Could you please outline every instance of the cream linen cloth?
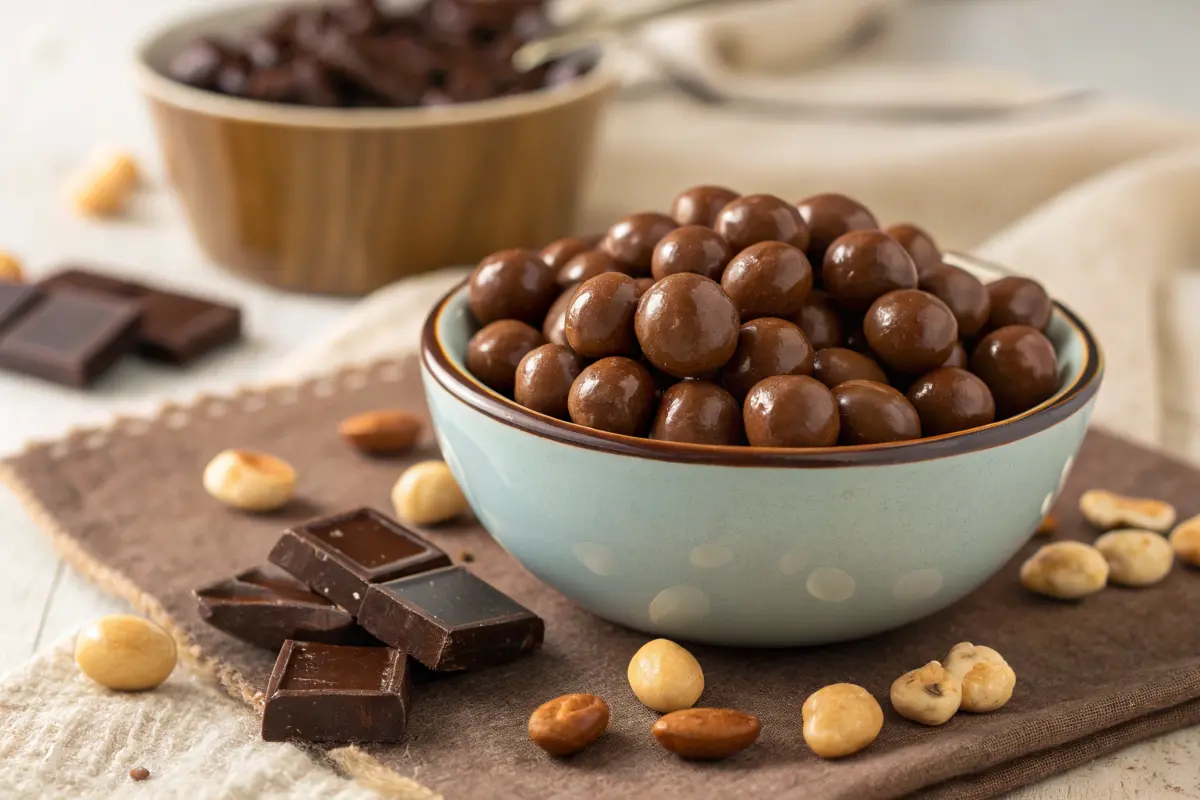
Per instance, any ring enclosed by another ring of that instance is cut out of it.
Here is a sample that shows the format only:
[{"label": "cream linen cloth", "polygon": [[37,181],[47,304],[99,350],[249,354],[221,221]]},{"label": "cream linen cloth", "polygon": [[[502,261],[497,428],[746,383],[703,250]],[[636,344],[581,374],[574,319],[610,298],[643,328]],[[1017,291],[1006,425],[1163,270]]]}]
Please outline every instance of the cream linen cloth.
[{"label": "cream linen cloth", "polygon": [[[779,0],[663,22],[614,48],[614,62],[639,94],[614,105],[606,123],[581,230],[600,230],[623,212],[665,207],[680,188],[705,181],[793,198],[831,189],[860,197],[886,222],[914,220],[932,230],[944,246],[968,250],[1037,277],[1093,324],[1105,346],[1110,366],[1096,420],[1140,440],[1199,453],[1200,355],[1187,345],[1200,333],[1200,322],[1190,310],[1200,299],[1200,282],[1187,272],[1200,261],[1200,228],[1192,220],[1200,202],[1200,131],[1194,126],[1111,100],[1022,118],[952,125],[890,125],[748,115],[697,105],[672,93],[647,91],[663,74],[663,63],[719,91],[824,103],[947,105],[1028,102],[1054,93],[1025,81],[975,70],[873,64],[862,54],[839,57],[843,44],[863,23],[904,9],[890,0]],[[251,711],[180,669],[163,690],[130,697],[99,690],[76,673],[66,640],[0,681],[0,796],[8,798],[356,798],[375,796],[374,789],[352,785],[294,746],[260,742]],[[387,287],[361,303],[341,326],[279,366],[273,377],[291,379],[412,349],[427,309],[465,270],[453,269]],[[1137,746],[1014,795],[1029,800],[1168,795],[1194,783],[1193,766],[1200,761],[1200,734],[1191,729]],[[371,782],[385,797],[426,798],[434,795],[409,782]],[[134,784],[126,774],[135,765],[151,769],[152,781]],[[335,751],[334,761],[360,758],[354,748]]]}]

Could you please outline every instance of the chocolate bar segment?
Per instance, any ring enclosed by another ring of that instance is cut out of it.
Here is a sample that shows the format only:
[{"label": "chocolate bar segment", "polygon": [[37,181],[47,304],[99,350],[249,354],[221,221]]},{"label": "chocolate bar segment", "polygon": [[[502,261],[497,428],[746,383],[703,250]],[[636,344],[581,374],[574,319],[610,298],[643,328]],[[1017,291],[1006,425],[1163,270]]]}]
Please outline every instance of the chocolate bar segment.
[{"label": "chocolate bar segment", "polygon": [[30,285],[0,281],[0,331],[4,330],[20,318],[22,314],[40,300],[42,295],[38,289]]},{"label": "chocolate bar segment", "polygon": [[280,570],[272,568],[253,568],[230,579],[193,591],[201,618],[214,627],[244,641],[277,651],[287,639],[345,645],[365,645],[375,643],[374,639],[357,625],[350,614]]},{"label": "chocolate bar segment", "polygon": [[142,307],[137,302],[90,293],[63,290],[49,294],[10,324],[0,337],[0,367],[75,387],[85,387],[97,379],[120,358],[136,346]]},{"label": "chocolate bar segment", "polygon": [[384,647],[350,647],[308,642],[288,641],[283,644],[268,684],[262,723],[262,738],[266,741],[300,740],[314,742],[393,742],[401,740],[406,732],[409,701],[409,670],[404,652]]},{"label": "chocolate bar segment", "polygon": [[85,269],[67,268],[47,277],[38,286],[49,292],[65,288],[88,291],[135,300],[142,304],[143,316],[137,352],[145,358],[176,365],[184,365],[218,347],[238,340],[241,335],[241,312],[237,307],[196,296],[163,290]]},{"label": "chocolate bar segment", "polygon": [[442,671],[464,670],[507,661],[540,645],[544,637],[544,624],[541,618],[463,568],[455,566],[424,573],[370,586],[358,615],[359,624],[386,644],[402,648],[412,657],[430,669]]},{"label": "chocolate bar segment", "polygon": [[367,585],[450,565],[450,559],[444,552],[387,516],[370,508],[360,509],[314,520],[285,532],[268,556],[269,560],[352,614],[356,614],[366,594]]}]

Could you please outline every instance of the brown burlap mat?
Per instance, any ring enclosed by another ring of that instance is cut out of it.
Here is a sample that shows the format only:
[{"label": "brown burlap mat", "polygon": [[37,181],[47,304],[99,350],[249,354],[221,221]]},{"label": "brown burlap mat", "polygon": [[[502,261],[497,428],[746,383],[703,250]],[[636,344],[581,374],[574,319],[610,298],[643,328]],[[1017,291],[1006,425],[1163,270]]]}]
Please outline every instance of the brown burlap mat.
[{"label": "brown burlap mat", "polygon": [[[860,642],[822,648],[762,651],[693,647],[707,674],[702,705],[734,707],[757,713],[764,723],[761,740],[740,756],[719,764],[683,763],[656,746],[648,730],[657,715],[635,701],[624,679],[628,658],[648,637],[604,622],[579,609],[526,573],[476,525],[464,524],[430,534],[456,561],[473,554],[472,569],[542,615],[548,621],[545,649],[516,663],[475,673],[426,677],[415,687],[409,739],[402,745],[334,750],[334,757],[348,772],[407,797],[429,796],[409,779],[453,798],[684,797],[886,798],[918,793],[947,798],[990,797],[1152,735],[1200,722],[1200,572],[1179,567],[1160,585],[1142,590],[1109,589],[1077,605],[1047,601],[1021,590],[1016,567],[1037,544],[1031,543],[986,586],[945,612],[901,630]],[[233,640],[199,622],[189,590],[263,561],[281,528],[300,519],[364,504],[389,509],[389,491],[404,462],[364,459],[337,439],[336,422],[354,412],[391,405],[424,410],[416,362],[407,358],[292,387],[276,387],[166,410],[153,422],[121,421],[107,431],[79,431],[54,444],[36,445],[6,464],[7,479],[69,559],[84,572],[173,628],[199,669],[215,674],[234,694],[258,705],[275,655]],[[1020,679],[1013,700],[1001,712],[980,716],[961,714],[940,729],[922,728],[895,715],[888,706],[888,686],[899,674],[940,656],[960,639],[994,646],[1006,656]],[[1075,507],[1081,490],[1096,487],[1169,499],[1184,516],[1200,512],[1200,473],[1102,433],[1090,434],[1059,506],[1060,536],[1091,539]],[[200,470],[219,448],[261,447],[291,461],[299,470],[298,499],[282,514],[256,517],[237,514],[212,501],[201,488]],[[809,692],[838,680],[863,684],[888,710],[884,731],[869,750],[840,762],[820,762],[802,745],[800,707]],[[552,761],[526,740],[525,725],[531,709],[553,696],[574,690],[601,694],[612,707],[612,728],[596,746],[569,761]],[[942,531],[947,548],[956,546],[954,530]],[[410,460],[433,454],[431,443]]]}]

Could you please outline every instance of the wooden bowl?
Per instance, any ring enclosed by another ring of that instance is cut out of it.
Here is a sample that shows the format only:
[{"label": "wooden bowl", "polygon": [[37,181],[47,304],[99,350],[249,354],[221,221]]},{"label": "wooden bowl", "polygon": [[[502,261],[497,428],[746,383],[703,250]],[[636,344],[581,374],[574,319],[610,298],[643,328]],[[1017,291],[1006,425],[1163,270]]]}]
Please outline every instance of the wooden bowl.
[{"label": "wooden bowl", "polygon": [[139,86],[149,103],[170,180],[181,197],[191,229],[207,254],[223,265],[277,287],[323,293],[362,294],[403,277],[446,266],[473,263],[492,251],[509,247],[541,245],[571,232],[602,112],[616,82],[602,64],[566,85],[487,101],[432,108],[394,109],[333,109],[300,107],[234,98],[184,85],[167,77],[166,66],[173,55],[201,34],[234,37],[269,18],[277,8],[259,4],[195,16],[155,33],[138,51],[136,71]]}]

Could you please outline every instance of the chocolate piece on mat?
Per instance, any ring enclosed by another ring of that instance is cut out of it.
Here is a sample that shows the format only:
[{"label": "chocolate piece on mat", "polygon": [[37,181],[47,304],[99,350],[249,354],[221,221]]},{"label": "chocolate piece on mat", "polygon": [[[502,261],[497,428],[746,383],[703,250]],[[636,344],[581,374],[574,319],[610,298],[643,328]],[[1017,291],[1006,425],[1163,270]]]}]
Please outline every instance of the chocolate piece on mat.
[{"label": "chocolate piece on mat", "polygon": [[0,331],[2,331],[18,320],[22,314],[41,298],[42,294],[36,287],[24,284],[0,282]]},{"label": "chocolate piece on mat", "polygon": [[142,306],[136,302],[89,293],[66,290],[50,294],[7,328],[0,337],[0,367],[75,387],[84,387],[91,383],[136,345]]},{"label": "chocolate piece on mat", "polygon": [[237,307],[196,296],[161,290],[145,285],[112,277],[95,271],[79,268],[68,268],[52,274],[38,284],[43,289],[52,292],[64,287],[124,297],[141,302],[144,311],[138,345],[138,353],[146,358],[173,364],[183,365],[225,344],[238,340],[241,335],[241,312]]},{"label": "chocolate piece on mat", "polygon": [[266,741],[301,740],[315,742],[398,742],[406,733],[409,698],[409,679],[407,659],[402,651],[383,647],[348,647],[319,643],[288,641],[283,644],[268,684],[262,723],[262,738]]},{"label": "chocolate piece on mat", "polygon": [[544,623],[542,619],[504,594],[461,567],[451,567],[370,586],[359,613],[360,624],[384,642],[402,648],[412,657],[431,669],[442,671],[464,670],[507,661],[540,645],[544,637]]},{"label": "chocolate piece on mat", "polygon": [[313,520],[286,531],[271,551],[268,560],[307,584],[316,591],[356,615],[370,584],[450,565],[450,559],[446,554],[399,523],[374,509],[362,508]]},{"label": "chocolate piece on mat", "polygon": [[200,617],[214,627],[244,641],[271,649],[278,649],[288,639],[346,645],[363,645],[373,643],[373,639],[357,625],[351,615],[280,570],[270,567],[250,569],[230,579],[194,591]]}]

